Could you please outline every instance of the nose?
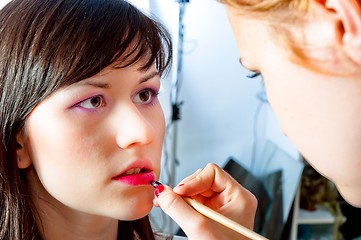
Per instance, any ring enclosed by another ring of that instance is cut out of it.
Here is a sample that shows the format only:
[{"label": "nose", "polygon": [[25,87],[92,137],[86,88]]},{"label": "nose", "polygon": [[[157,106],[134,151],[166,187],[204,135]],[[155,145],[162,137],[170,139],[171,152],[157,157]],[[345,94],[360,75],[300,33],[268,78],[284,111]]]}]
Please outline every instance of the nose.
[{"label": "nose", "polygon": [[147,144],[153,141],[154,133],[154,129],[152,125],[144,115],[134,106],[129,108],[125,111],[121,111],[122,114],[118,115],[116,123],[117,124],[116,129],[117,129],[116,136],[116,141],[119,147],[124,149],[137,144]]}]

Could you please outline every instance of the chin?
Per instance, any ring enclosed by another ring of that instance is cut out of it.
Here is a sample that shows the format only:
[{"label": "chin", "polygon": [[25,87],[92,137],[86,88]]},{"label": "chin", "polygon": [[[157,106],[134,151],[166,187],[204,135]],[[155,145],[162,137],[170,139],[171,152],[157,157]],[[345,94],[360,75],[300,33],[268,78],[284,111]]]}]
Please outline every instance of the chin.
[{"label": "chin", "polygon": [[346,202],[355,207],[360,208],[361,208],[361,190],[359,189],[351,189],[350,187],[346,188],[338,187],[339,192]]},{"label": "chin", "polygon": [[111,217],[116,218],[120,220],[126,220],[130,221],[142,218],[147,215],[148,215],[151,210],[153,207],[153,197],[154,199],[153,193],[149,196],[146,195],[141,197],[130,199],[121,206],[120,206],[118,210],[113,212],[114,214],[118,213],[118,216],[113,216]]},{"label": "chin", "polygon": [[124,217],[124,213],[120,218],[117,219],[127,221],[131,221],[143,218],[144,217],[147,215],[148,215],[152,208],[152,205],[146,206],[144,205],[140,207],[135,209],[131,209],[133,210],[125,216]]},{"label": "chin", "polygon": [[[346,201],[347,202],[351,205],[358,208],[361,208],[361,200],[359,197],[358,199],[345,197],[344,198]],[[341,195],[343,196],[342,193]]]}]

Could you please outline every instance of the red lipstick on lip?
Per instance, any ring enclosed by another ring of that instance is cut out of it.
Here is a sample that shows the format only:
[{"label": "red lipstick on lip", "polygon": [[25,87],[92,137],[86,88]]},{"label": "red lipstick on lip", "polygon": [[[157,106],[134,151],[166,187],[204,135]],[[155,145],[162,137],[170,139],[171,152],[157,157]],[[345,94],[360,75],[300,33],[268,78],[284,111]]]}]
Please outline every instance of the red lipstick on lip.
[{"label": "red lipstick on lip", "polygon": [[152,165],[150,161],[144,160],[138,160],[133,162],[129,165],[121,172],[113,178],[115,180],[126,184],[135,186],[142,185],[149,185],[150,181],[155,179],[155,174],[152,170]]},{"label": "red lipstick on lip", "polygon": [[136,186],[141,185],[149,185],[149,183],[150,181],[155,179],[154,173],[152,172],[143,172],[145,173],[140,173],[128,175],[121,175],[114,178],[113,179],[127,184],[130,185]]}]

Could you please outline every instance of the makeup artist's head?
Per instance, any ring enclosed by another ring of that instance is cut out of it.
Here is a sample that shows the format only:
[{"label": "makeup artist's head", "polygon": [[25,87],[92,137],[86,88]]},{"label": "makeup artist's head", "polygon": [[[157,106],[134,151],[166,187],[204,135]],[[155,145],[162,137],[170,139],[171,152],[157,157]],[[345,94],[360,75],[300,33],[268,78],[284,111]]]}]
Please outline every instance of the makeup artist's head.
[{"label": "makeup artist's head", "polygon": [[359,172],[361,165],[361,6],[360,0],[336,0],[318,1],[314,0],[304,1],[295,0],[291,1],[267,0],[262,1],[234,0],[221,0],[226,6],[227,13],[238,45],[241,62],[249,70],[261,73],[264,80],[269,101],[272,108],[280,121],[282,129],[308,161],[321,173],[335,182],[345,199],[357,206],[361,206],[361,176]]},{"label": "makeup artist's head", "polygon": [[[157,97],[160,86],[160,78],[170,65],[171,45],[169,34],[160,24],[148,18],[127,2],[119,0],[15,0],[2,9],[0,15],[0,31],[1,139],[0,182],[2,211],[0,237],[18,238],[26,239],[30,236],[37,236],[40,223],[46,231],[48,226],[46,217],[54,217],[58,211],[73,224],[71,216],[98,215],[123,220],[133,220],[145,217],[152,207],[153,191],[149,183],[150,178],[159,178],[160,158],[164,132],[164,116]],[[32,227],[36,220],[38,227]]]}]

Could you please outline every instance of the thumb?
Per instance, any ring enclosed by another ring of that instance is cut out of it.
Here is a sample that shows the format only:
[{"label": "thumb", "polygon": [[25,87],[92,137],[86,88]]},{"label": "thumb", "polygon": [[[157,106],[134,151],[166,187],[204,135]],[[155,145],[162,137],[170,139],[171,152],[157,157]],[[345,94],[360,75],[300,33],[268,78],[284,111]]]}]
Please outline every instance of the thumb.
[{"label": "thumb", "polygon": [[[203,216],[197,212],[190,206],[178,195],[168,186],[164,186],[164,190],[160,193],[158,191],[157,203],[162,210],[173,219],[188,236],[192,236],[196,237],[199,232],[199,228],[197,227],[197,223],[204,223],[205,220]],[[193,238],[196,239],[198,238]]]}]

